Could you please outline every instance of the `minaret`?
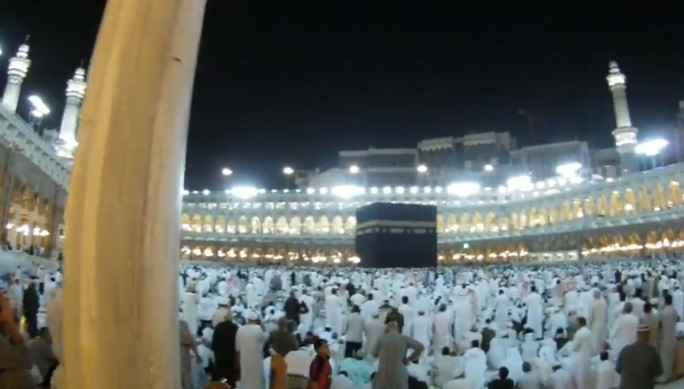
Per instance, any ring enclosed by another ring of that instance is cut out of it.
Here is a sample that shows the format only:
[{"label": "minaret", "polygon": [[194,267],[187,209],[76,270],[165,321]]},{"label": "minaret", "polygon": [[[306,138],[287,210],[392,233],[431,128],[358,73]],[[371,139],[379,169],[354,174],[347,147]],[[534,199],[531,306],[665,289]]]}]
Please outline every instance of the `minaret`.
[{"label": "minaret", "polygon": [[9,62],[8,75],[8,81],[4,93],[2,101],[8,108],[15,112],[18,105],[21,90],[21,86],[28,72],[31,62],[28,57],[29,49],[27,42],[20,46],[15,57],[11,58]]},{"label": "minaret", "polygon": [[620,156],[621,168],[622,173],[638,171],[639,165],[635,150],[638,140],[638,129],[632,126],[626,94],[626,76],[622,74],[616,61],[609,62],[609,73],[607,77],[608,85],[613,97],[614,110],[616,121],[616,128],[612,131],[615,141],[616,148]]},{"label": "minaret", "polygon": [[75,72],[74,76],[67,82],[66,97],[66,105],[64,110],[59,133],[59,140],[57,146],[57,155],[64,158],[73,158],[76,149],[78,145],[77,136],[77,129],[81,111],[81,104],[85,95],[87,85],[85,77],[87,72],[80,66]]}]

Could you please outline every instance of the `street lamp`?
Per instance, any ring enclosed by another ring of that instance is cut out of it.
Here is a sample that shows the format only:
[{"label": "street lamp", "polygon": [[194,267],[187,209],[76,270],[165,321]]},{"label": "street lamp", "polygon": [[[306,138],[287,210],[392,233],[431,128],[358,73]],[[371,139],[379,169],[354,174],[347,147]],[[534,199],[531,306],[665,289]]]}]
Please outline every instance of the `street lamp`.
[{"label": "street lamp", "polygon": [[286,178],[286,188],[288,189],[295,184],[296,184],[296,180],[294,176],[296,170],[289,166],[285,166],[282,171]]},{"label": "street lamp", "polygon": [[349,171],[351,174],[355,174],[359,173],[360,169],[357,165],[353,165],[349,167]]},{"label": "street lamp", "polygon": [[233,172],[230,168],[223,168],[221,172],[222,175],[225,176],[230,176],[234,173]]},{"label": "street lamp", "polygon": [[642,155],[646,157],[650,157],[652,162],[652,168],[656,168],[656,158],[669,144],[668,140],[661,138],[657,138],[638,143],[635,149],[635,153]]},{"label": "street lamp", "polygon": [[424,164],[421,164],[417,166],[417,171],[420,173],[426,173],[428,171],[428,167]]},{"label": "street lamp", "polygon": [[494,170],[494,166],[490,164],[486,164],[485,166],[484,164],[484,171],[489,172],[493,171]]},{"label": "street lamp", "polygon": [[49,108],[40,97],[36,95],[31,95],[28,99],[32,106],[30,113],[31,123],[34,129],[35,130],[40,133],[40,126],[43,118],[51,112]]},{"label": "street lamp", "polygon": [[578,171],[582,168],[581,164],[577,162],[572,162],[566,163],[560,165],[556,167],[556,173],[559,175],[567,178],[576,176]]},{"label": "street lamp", "polygon": [[662,150],[668,146],[669,142],[662,138],[658,138],[639,143],[635,148],[635,152],[638,154],[650,157],[653,157],[661,153]]}]

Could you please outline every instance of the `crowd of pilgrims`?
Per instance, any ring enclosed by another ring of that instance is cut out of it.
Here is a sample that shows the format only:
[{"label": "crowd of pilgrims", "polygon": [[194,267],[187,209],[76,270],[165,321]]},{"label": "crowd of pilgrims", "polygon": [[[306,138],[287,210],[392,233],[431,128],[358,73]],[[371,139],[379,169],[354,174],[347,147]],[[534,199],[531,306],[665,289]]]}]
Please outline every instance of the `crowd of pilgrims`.
[{"label": "crowd of pilgrims", "polygon": [[[682,370],[675,362],[684,319],[684,268],[681,262],[664,260],[512,266],[452,267],[432,269],[396,269],[251,267],[245,268],[184,264],[179,275],[181,376],[183,389],[199,389],[218,381],[231,388],[250,389],[405,389],[432,388],[455,389],[576,389],[647,388],[677,379]],[[59,362],[62,356],[61,269],[51,273],[40,266],[27,272],[20,269],[3,279],[5,294],[0,301],[0,311],[6,300],[23,323],[23,337],[31,339],[27,346],[7,333],[0,340],[0,388],[33,388],[38,381],[59,388]],[[16,378],[8,384],[11,370],[28,369],[35,380],[32,386],[21,386]],[[18,363],[17,347],[28,350],[29,365]],[[34,342],[43,345],[40,352],[30,350]]]}]

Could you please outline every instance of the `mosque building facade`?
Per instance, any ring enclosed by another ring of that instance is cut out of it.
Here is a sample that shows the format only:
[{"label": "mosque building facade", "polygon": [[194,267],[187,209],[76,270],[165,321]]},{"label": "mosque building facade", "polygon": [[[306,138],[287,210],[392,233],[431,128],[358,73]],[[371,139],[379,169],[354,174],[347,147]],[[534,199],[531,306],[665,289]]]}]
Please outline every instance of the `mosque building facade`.
[{"label": "mosque building facade", "polygon": [[[297,189],[269,190],[241,186],[225,191],[184,191],[179,255],[186,259],[223,261],[237,264],[268,263],[333,265],[358,263],[360,259],[354,254],[355,212],[358,207],[376,202],[401,202],[433,205],[438,207],[437,229],[440,262],[553,261],[605,256],[628,257],[660,255],[684,249],[684,163],[680,152],[683,127],[670,139],[639,140],[639,131],[631,121],[626,91],[626,78],[615,62],[610,62],[607,81],[615,112],[614,147],[594,150],[585,141],[576,141],[520,147],[510,133],[494,132],[424,140],[412,148],[341,151],[336,169],[297,176]],[[0,178],[2,239],[14,248],[33,246],[46,256],[60,248],[65,231],[64,216],[72,159],[78,144],[78,127],[81,105],[86,93],[86,69],[78,68],[67,83],[66,102],[59,131],[36,132],[29,122],[16,114],[24,79],[30,74],[29,44],[25,42],[10,60],[8,79],[0,109]],[[672,156],[666,165],[657,163],[659,154],[667,144]],[[684,118],[684,102],[679,115]]]}]

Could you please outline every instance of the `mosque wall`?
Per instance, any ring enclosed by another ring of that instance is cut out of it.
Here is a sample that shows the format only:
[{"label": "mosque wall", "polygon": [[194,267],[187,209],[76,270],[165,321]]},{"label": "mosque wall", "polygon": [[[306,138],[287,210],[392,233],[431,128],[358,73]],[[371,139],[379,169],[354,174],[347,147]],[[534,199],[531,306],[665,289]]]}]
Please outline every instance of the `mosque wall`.
[{"label": "mosque wall", "polygon": [[[468,244],[439,244],[438,260],[441,265],[472,263],[516,263],[579,260],[649,258],[684,254],[684,218],[668,221],[657,221],[643,224],[621,225],[590,231],[577,230],[559,234],[534,236],[521,238],[492,239]],[[273,264],[299,265],[314,264],[321,266],[346,264],[355,265],[359,260],[354,251],[353,241],[339,242],[312,241],[308,243],[301,241],[282,242],[245,239],[226,241],[184,239],[181,245],[182,258],[190,260],[209,260],[238,265]]]},{"label": "mosque wall", "polygon": [[[347,262],[355,256],[352,249],[356,223],[355,208],[377,201],[404,202],[436,205],[440,211],[437,220],[441,261],[470,261],[505,260],[567,251],[594,255],[627,251],[641,255],[647,250],[679,249],[679,240],[684,238],[677,221],[684,220],[684,200],[681,187],[684,182],[684,163],[646,172],[627,175],[619,179],[577,183],[540,183],[532,190],[522,193],[513,193],[487,188],[478,196],[458,197],[439,187],[405,188],[370,188],[366,194],[344,198],[322,188],[313,191],[261,192],[250,198],[239,198],[232,194],[193,193],[185,195],[181,227],[183,234],[182,252],[186,258],[232,259],[237,262],[271,260],[314,261],[321,263]],[[0,121],[0,221],[3,227],[0,237],[15,248],[33,246],[48,255],[51,248],[58,247],[63,233],[63,215],[67,195],[64,168],[48,158],[43,162],[37,162],[35,149],[27,139],[16,141],[24,132],[12,127],[18,124]],[[668,227],[623,233],[628,226],[672,222]],[[619,226],[622,232],[606,233],[612,226]]]},{"label": "mosque wall", "polygon": [[354,215],[356,207],[380,200],[409,202],[438,205],[438,229],[441,261],[497,261],[518,260],[556,252],[575,252],[578,258],[593,256],[646,256],[680,249],[680,243],[684,238],[684,200],[681,187],[684,182],[684,163],[643,173],[628,175],[618,180],[584,183],[549,192],[537,191],[504,199],[494,196],[489,199],[465,200],[446,193],[387,193],[344,200],[332,196],[310,193],[265,193],[261,196],[242,200],[226,195],[199,194],[186,197],[182,215],[183,255],[188,258],[215,258],[240,262],[255,259],[269,261],[314,261],[318,263],[341,263],[354,259],[353,244],[356,222]]},{"label": "mosque wall", "polygon": [[[55,181],[55,177],[45,170],[52,170],[46,166],[41,167],[29,156],[30,152],[28,142],[13,142],[6,136],[6,132],[0,131],[4,135],[0,137],[0,227],[0,238],[3,243],[7,242],[15,249],[32,247],[39,253],[49,256],[53,248],[58,247],[63,227],[63,218],[67,195],[65,188],[60,183]],[[0,127],[6,128],[12,124],[4,122],[0,122]]]}]

